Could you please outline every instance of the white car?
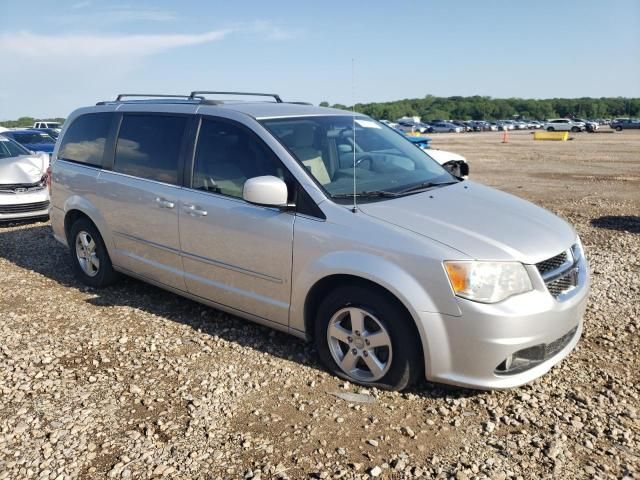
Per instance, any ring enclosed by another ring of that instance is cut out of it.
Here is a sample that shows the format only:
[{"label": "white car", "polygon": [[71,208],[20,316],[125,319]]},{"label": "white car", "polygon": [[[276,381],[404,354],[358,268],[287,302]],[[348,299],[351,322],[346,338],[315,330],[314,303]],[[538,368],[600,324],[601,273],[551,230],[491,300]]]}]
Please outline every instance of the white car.
[{"label": "white car", "polygon": [[61,123],[57,122],[35,122],[32,128],[35,129],[53,129],[59,132],[61,131],[62,125]]},{"label": "white car", "polygon": [[454,175],[461,178],[468,178],[469,172],[469,167],[466,158],[460,155],[455,153],[437,149],[433,149],[430,144],[431,143],[431,139],[427,137],[417,137],[405,136],[409,141],[419,148]]},{"label": "white car", "polygon": [[45,217],[49,215],[49,195],[47,170],[49,166],[49,155],[44,153],[34,154],[15,141],[0,134],[0,222],[19,220],[31,218]]},{"label": "white car", "polygon": [[468,178],[469,172],[468,164],[466,158],[458,154],[452,152],[430,148],[425,151],[429,156],[457,177]]},{"label": "white car", "polygon": [[566,131],[579,132],[585,130],[586,126],[583,122],[579,122],[569,119],[548,119],[544,126],[545,130],[550,131]]},{"label": "white car", "polygon": [[506,120],[502,120],[497,122],[498,127],[502,130],[514,130],[515,126],[513,122],[511,121]]}]

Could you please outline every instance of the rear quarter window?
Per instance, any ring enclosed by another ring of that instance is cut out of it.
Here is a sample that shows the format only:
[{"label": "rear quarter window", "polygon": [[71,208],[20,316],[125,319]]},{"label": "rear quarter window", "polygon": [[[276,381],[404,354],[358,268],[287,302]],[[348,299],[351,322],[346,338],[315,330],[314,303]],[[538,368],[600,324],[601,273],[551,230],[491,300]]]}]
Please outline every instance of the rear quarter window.
[{"label": "rear quarter window", "polygon": [[58,158],[61,159],[98,167],[102,167],[106,141],[108,137],[113,115],[112,113],[96,113],[92,114],[86,114],[77,118],[70,126],[61,142],[58,153]]}]

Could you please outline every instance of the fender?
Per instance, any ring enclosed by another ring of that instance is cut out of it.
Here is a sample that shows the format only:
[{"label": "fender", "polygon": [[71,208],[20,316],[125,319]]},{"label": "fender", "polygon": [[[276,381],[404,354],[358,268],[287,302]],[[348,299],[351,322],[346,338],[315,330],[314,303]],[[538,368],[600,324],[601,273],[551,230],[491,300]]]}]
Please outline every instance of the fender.
[{"label": "fender", "polygon": [[[319,258],[315,262],[302,266],[294,277],[292,283],[292,295],[289,326],[292,331],[305,332],[304,309],[307,296],[315,284],[325,278],[332,275],[349,275],[370,281],[384,288],[396,297],[403,305],[411,316],[418,329],[424,350],[425,358],[429,358],[429,340],[422,317],[426,311],[435,313],[443,310],[442,301],[436,302],[434,298],[415,277],[386,258],[368,253],[356,251],[340,251],[329,253]],[[450,294],[439,298],[451,298],[444,306],[447,314],[460,317],[461,313],[457,303]],[[439,334],[434,338],[442,338]]]}]

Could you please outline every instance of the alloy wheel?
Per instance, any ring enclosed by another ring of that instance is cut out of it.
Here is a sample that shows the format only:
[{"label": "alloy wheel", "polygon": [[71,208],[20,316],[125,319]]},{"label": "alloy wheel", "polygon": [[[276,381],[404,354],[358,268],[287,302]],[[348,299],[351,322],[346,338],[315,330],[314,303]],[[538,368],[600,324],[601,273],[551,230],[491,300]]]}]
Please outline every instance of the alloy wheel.
[{"label": "alloy wheel", "polygon": [[97,255],[95,242],[91,235],[85,231],[80,231],[76,236],[75,247],[77,260],[83,272],[90,277],[95,277],[98,273],[100,265],[100,261]]},{"label": "alloy wheel", "polygon": [[355,380],[362,382],[376,382],[385,376],[391,366],[392,360],[392,345],[389,333],[383,324],[371,313],[359,307],[347,307],[336,312],[329,322],[327,329],[327,340],[332,357],[341,370]]}]

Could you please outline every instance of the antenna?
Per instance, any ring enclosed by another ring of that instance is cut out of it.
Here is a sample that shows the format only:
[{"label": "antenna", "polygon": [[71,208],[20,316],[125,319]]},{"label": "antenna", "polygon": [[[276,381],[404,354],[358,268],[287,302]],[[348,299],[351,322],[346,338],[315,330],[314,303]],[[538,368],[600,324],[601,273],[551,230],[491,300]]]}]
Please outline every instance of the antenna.
[{"label": "antenna", "polygon": [[352,120],[353,142],[353,148],[352,146],[353,154],[353,201],[352,212],[355,213],[357,212],[357,203],[356,196],[357,192],[356,179],[356,134],[355,111],[355,61],[352,57]]}]

